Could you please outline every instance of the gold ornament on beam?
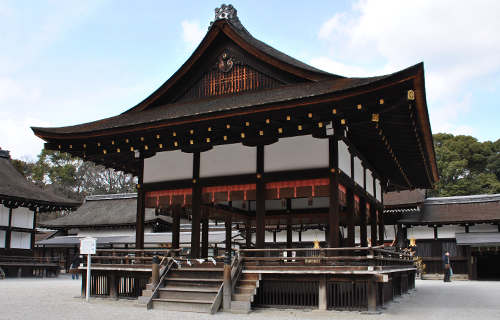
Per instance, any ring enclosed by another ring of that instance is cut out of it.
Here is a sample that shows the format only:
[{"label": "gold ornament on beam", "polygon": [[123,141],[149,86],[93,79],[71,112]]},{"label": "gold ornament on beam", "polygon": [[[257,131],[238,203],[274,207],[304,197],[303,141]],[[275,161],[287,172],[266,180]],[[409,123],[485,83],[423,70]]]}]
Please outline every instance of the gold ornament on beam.
[{"label": "gold ornament on beam", "polygon": [[320,249],[320,243],[317,237],[314,242],[314,246],[313,249]]},{"label": "gold ornament on beam", "polygon": [[417,238],[416,240],[413,235],[412,236],[409,240],[410,240],[410,245],[408,246],[412,247],[416,247],[417,246],[416,243]]},{"label": "gold ornament on beam", "polygon": [[372,121],[375,122],[379,122],[379,114],[372,114]]}]

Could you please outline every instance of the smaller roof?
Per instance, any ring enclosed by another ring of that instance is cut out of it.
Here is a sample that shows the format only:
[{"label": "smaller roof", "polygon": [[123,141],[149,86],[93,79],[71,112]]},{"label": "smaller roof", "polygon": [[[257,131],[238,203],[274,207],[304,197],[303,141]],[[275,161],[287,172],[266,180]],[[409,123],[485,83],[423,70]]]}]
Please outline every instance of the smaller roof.
[{"label": "smaller roof", "polygon": [[0,203],[10,203],[14,205],[27,207],[30,206],[42,207],[42,211],[54,211],[64,209],[64,210],[73,209],[79,206],[80,202],[75,200],[71,200],[54,194],[36,186],[35,184],[25,179],[14,167],[11,163],[9,152],[1,149],[0,160]]},{"label": "smaller roof", "polygon": [[418,189],[414,190],[408,190],[389,192],[386,195],[385,193],[383,198],[384,202],[385,209],[391,209],[403,207],[411,207],[423,205],[426,198],[427,193],[425,189]]},{"label": "smaller roof", "polygon": [[425,200],[423,205],[418,213],[407,213],[403,214],[403,219],[399,220],[398,223],[405,224],[419,225],[436,224],[482,223],[492,223],[500,222],[500,194],[492,195],[480,195],[434,198],[429,198]]},{"label": "smaller roof", "polygon": [[[136,226],[137,200],[137,193],[129,193],[127,194],[118,194],[96,195],[87,197],[84,202],[78,210],[61,218],[41,223],[39,227],[54,229],[91,228],[102,227]],[[155,216],[154,208],[146,208],[145,217],[145,224],[155,223],[172,224],[172,218],[168,216]]]},{"label": "smaller roof", "polygon": [[500,246],[500,232],[476,232],[472,233],[455,233],[457,245],[461,245],[484,246]]}]

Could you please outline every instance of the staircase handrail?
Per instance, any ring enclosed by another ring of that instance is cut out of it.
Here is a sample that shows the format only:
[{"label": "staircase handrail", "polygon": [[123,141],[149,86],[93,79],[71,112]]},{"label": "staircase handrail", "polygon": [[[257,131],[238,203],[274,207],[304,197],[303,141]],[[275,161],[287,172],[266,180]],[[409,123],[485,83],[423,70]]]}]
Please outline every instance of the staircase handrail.
[{"label": "staircase handrail", "polygon": [[231,292],[233,293],[235,289],[237,283],[240,277],[242,272],[242,268],[241,264],[242,258],[239,251],[236,251],[236,254],[232,262],[231,269],[231,287],[232,285]]},{"label": "staircase handrail", "polygon": [[160,270],[163,265],[164,265],[163,271],[160,271],[161,274],[157,285],[154,289],[150,297],[147,302],[147,309],[150,309],[152,304],[152,300],[158,296],[158,291],[166,276],[168,274],[172,267],[173,263],[173,258],[169,257],[163,257],[162,261],[160,263]]}]

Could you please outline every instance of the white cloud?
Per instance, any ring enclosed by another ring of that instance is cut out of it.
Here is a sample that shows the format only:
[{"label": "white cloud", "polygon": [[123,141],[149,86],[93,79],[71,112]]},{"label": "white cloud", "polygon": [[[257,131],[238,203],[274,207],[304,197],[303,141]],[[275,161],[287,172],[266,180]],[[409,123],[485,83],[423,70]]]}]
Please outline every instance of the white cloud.
[{"label": "white cloud", "polygon": [[197,47],[206,33],[206,29],[200,28],[200,24],[196,21],[192,22],[185,19],[182,23],[182,38],[187,46],[185,50],[190,51]]},{"label": "white cloud", "polygon": [[[474,89],[491,90],[491,83],[500,79],[500,20],[497,16],[500,9],[500,1],[486,1],[468,2],[423,0],[411,2],[396,0],[379,1],[371,0],[362,0],[352,6],[351,10],[343,13],[338,13],[324,23],[318,32],[318,37],[326,47],[328,55],[311,59],[313,66],[341,75],[352,76],[368,76],[391,73],[410,66],[421,61],[425,63],[427,99],[434,133],[437,128],[454,132],[473,132],[474,128],[460,123],[467,113],[474,98]],[[453,126],[452,119],[456,122]]]},{"label": "white cloud", "polygon": [[10,150],[12,158],[17,159],[26,155],[36,159],[36,156],[39,154],[43,147],[43,141],[34,135],[30,127],[35,126],[46,127],[51,125],[49,123],[33,118],[20,119],[6,118],[0,118],[0,135],[2,138],[0,147],[5,150]]}]

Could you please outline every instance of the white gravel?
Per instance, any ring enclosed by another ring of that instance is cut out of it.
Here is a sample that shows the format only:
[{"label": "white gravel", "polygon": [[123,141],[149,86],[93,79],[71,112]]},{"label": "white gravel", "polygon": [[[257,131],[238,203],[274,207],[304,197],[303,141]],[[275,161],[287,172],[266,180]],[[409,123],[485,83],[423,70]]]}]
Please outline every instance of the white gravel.
[{"label": "white gravel", "polygon": [[150,310],[134,307],[135,301],[125,300],[111,301],[107,299],[91,299],[88,303],[80,297],[80,281],[72,281],[69,275],[61,274],[59,278],[45,279],[10,279],[0,280],[0,319],[35,319],[39,320],[76,319],[168,319],[185,318],[198,319],[233,319],[237,317],[245,319],[328,319],[332,318],[353,319],[451,319],[455,320],[466,319],[500,319],[500,282],[474,281],[455,281],[451,283],[429,280],[417,280],[417,290],[405,295],[389,305],[381,314],[373,315],[351,312],[283,309],[258,309],[247,315],[237,315],[221,312],[214,315],[191,313],[170,312],[162,310]]}]

